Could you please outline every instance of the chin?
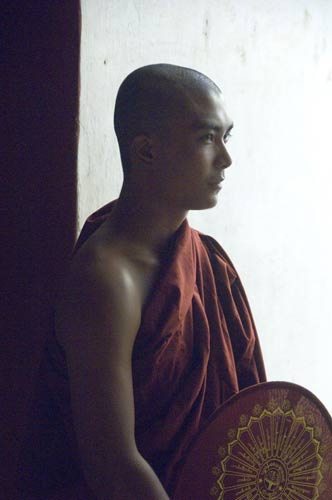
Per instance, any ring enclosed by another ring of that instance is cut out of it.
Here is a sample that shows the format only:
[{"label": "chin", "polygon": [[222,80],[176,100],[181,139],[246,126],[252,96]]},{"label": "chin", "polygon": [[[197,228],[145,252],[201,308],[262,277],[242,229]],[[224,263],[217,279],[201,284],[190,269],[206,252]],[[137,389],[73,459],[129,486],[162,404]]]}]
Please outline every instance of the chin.
[{"label": "chin", "polygon": [[204,200],[198,201],[200,200],[196,200],[196,202],[192,204],[191,210],[203,210],[215,207],[217,205],[218,201],[218,197],[216,196],[214,196],[207,200],[206,199]]}]

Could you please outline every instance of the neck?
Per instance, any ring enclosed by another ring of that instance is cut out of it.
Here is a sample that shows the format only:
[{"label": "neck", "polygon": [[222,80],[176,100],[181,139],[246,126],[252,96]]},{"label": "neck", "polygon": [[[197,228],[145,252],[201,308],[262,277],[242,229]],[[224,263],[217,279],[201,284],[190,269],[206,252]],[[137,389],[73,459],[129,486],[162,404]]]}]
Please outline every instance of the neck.
[{"label": "neck", "polygon": [[109,221],[109,230],[118,236],[127,238],[150,251],[157,254],[162,254],[165,250],[174,234],[183,222],[187,215],[187,211],[183,210],[177,210],[164,203],[161,199],[156,200],[154,196],[149,196],[136,185],[135,190],[129,189],[123,186],[120,196],[112,212],[112,215]]}]

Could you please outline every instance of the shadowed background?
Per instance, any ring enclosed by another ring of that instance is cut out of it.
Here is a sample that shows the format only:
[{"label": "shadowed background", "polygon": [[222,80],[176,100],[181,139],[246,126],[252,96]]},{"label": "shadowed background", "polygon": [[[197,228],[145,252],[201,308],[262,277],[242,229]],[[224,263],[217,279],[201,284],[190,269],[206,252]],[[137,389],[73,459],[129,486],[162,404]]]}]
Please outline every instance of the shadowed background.
[{"label": "shadowed background", "polygon": [[79,2],[75,0],[57,1],[27,0],[2,2],[0,11],[1,63],[1,171],[3,178],[1,185],[1,363],[1,391],[0,500],[13,500],[12,482],[18,451],[24,430],[35,377],[45,337],[50,328],[51,306],[55,283],[62,273],[64,264],[70,254],[76,235],[77,205],[76,187],[77,183],[77,128],[80,27]]}]

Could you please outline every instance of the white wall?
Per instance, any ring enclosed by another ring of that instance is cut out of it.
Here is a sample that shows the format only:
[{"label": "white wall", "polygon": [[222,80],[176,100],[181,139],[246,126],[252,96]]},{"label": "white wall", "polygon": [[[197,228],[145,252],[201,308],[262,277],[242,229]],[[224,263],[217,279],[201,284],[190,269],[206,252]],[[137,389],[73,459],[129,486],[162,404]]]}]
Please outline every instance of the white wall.
[{"label": "white wall", "polygon": [[331,170],[332,92],[332,0],[141,0],[82,0],[81,131],[79,153],[79,227],[90,212],[118,195],[122,179],[119,157],[112,124],[115,94],[120,83],[129,72],[142,65],[157,62],[166,62],[193,67],[209,75],[222,87],[235,127],[230,149],[233,156],[233,166],[229,168],[218,208],[190,215],[192,226],[216,237],[230,254],[241,275],[250,300],[262,342],[269,379],[293,381],[310,388],[332,412],[332,394],[328,381],[332,379],[332,221]]}]

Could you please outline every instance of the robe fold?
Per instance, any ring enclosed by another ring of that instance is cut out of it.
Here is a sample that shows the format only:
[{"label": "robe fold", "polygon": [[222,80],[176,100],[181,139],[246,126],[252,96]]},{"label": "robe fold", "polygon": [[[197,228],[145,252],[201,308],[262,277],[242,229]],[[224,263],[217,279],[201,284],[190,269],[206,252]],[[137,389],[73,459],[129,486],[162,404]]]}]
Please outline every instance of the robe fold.
[{"label": "robe fold", "polygon": [[[155,471],[169,495],[172,495],[179,472],[190,443],[211,415],[223,402],[243,388],[266,380],[261,350],[250,308],[242,284],[234,267],[225,252],[215,240],[191,228],[186,219],[174,236],[172,248],[142,313],[142,321],[135,341],[132,359],[135,408],[135,433],[138,449]],[[66,453],[66,470],[70,472],[63,485],[82,481],[71,418],[67,371],[64,353],[53,336],[49,342],[42,366],[44,382],[48,384],[48,397],[52,403],[53,419],[61,429],[61,437],[67,444],[58,454]],[[77,242],[78,249],[109,215],[111,208],[109,203],[88,219]],[[61,484],[61,466],[53,483]]]}]

